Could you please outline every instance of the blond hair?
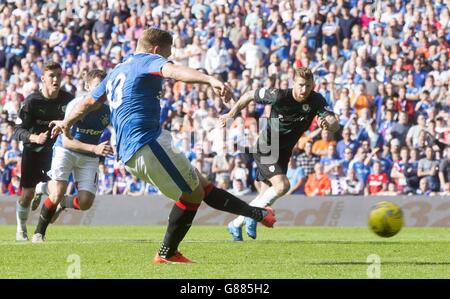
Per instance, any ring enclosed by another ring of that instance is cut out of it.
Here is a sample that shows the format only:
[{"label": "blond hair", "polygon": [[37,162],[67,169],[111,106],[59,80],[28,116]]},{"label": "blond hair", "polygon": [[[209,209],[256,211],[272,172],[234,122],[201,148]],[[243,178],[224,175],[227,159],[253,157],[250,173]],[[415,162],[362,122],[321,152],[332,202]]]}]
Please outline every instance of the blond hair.
[{"label": "blond hair", "polygon": [[160,48],[168,47],[172,45],[173,39],[170,33],[166,31],[155,28],[151,28],[144,30],[139,38],[137,43],[137,47],[147,52],[151,48],[157,46],[162,47]]},{"label": "blond hair", "polygon": [[310,68],[305,67],[301,67],[295,70],[295,75],[304,78],[306,80],[313,80],[314,78],[314,76]]}]

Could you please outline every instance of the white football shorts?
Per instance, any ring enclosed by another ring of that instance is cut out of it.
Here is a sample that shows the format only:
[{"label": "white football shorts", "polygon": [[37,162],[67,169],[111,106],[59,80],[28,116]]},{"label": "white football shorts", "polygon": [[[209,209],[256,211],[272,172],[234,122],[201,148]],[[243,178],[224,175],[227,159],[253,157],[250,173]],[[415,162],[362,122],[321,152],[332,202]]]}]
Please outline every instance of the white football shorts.
[{"label": "white football shorts", "polygon": [[66,149],[59,146],[54,148],[51,169],[48,174],[51,179],[57,181],[68,181],[70,174],[73,173],[74,179],[77,184],[77,189],[87,191],[96,194],[98,183],[98,172],[99,158],[90,156]]},{"label": "white football shorts", "polygon": [[199,184],[199,179],[195,170],[183,153],[172,146],[170,132],[163,129],[161,135],[154,141],[149,144],[144,146],[134,154],[132,158],[125,164],[126,169],[132,174],[141,179],[157,187],[164,195],[173,200],[179,200],[183,192],[191,193]]}]

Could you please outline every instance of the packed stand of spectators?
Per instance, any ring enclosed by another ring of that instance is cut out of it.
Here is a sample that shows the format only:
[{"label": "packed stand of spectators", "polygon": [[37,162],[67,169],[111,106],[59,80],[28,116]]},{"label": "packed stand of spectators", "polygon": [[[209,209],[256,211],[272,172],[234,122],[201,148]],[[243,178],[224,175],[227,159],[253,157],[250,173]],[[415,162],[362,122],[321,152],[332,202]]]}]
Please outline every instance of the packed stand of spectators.
[{"label": "packed stand of spectators", "polygon": [[[216,76],[230,83],[237,99],[248,90],[260,87],[288,88],[292,86],[295,67],[307,66],[313,69],[316,81],[315,90],[324,96],[329,106],[339,118],[342,129],[336,134],[320,130],[315,122],[299,141],[292,154],[287,175],[291,184],[290,194],[304,194],[308,196],[343,195],[450,194],[450,73],[449,69],[450,43],[450,7],[446,0],[345,1],[299,0],[286,1],[200,0],[65,1],[9,0],[0,2],[0,96],[2,113],[0,119],[0,157],[1,193],[17,195],[20,172],[20,145],[13,138],[13,127],[22,102],[31,93],[39,89],[43,62],[49,60],[61,63],[64,73],[63,88],[77,96],[83,92],[82,78],[87,71],[94,68],[110,69],[133,53],[137,39],[145,27],[155,27],[172,32],[174,41],[171,60]],[[255,181],[256,169],[248,149],[257,140],[259,127],[270,113],[269,108],[252,102],[226,130],[217,126],[217,117],[229,111],[230,105],[222,103],[208,87],[166,80],[161,98],[161,125],[170,130],[176,147],[204,174],[219,186],[240,195],[257,190],[260,185]],[[120,194],[139,195],[159,192],[156,188],[133,177],[112,157],[107,157],[99,167],[99,194]]]}]

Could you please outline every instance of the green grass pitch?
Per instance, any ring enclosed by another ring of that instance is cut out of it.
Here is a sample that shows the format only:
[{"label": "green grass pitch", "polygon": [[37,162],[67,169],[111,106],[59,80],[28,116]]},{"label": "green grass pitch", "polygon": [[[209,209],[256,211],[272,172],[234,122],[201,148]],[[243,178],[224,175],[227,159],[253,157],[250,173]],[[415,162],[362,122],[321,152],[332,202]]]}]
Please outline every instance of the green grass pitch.
[{"label": "green grass pitch", "polygon": [[[259,278],[263,279],[294,278],[368,278],[367,273],[370,265],[367,261],[368,255],[375,254],[380,257],[380,278],[450,278],[450,230],[446,228],[405,228],[396,236],[386,239],[378,237],[365,228],[278,227],[274,229],[259,228],[257,241],[246,238],[245,242],[232,242],[224,226],[193,226],[180,248],[185,255],[198,263],[190,265],[153,265],[152,260],[166,229],[162,226],[72,226],[56,225],[49,228],[46,244],[37,244],[14,242],[15,226],[0,225],[0,278],[67,278],[66,272],[72,263],[66,259],[74,253],[80,257],[80,278],[215,278],[234,279]],[[35,227],[29,226],[29,232],[33,231]]]}]

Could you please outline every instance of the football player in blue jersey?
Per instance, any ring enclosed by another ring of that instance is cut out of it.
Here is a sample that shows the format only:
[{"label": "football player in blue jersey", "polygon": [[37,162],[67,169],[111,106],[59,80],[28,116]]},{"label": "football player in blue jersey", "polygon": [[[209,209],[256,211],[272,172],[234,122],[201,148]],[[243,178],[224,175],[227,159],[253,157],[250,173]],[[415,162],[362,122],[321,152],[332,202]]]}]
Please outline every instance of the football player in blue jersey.
[{"label": "football player in blue jersey", "polygon": [[127,170],[141,179],[156,186],[167,197],[176,201],[170,213],[167,230],[162,244],[154,259],[154,263],[188,263],[193,262],[178,252],[178,247],[188,231],[202,200],[213,208],[252,218],[271,228],[276,220],[273,211],[269,208],[252,207],[224,190],[216,188],[193,167],[185,156],[171,145],[171,134],[160,127],[160,97],[164,77],[189,83],[207,84],[226,102],[232,98],[232,89],[216,78],[187,67],[172,64],[167,58],[171,55],[172,37],[170,33],[162,30],[151,28],[143,31],[138,41],[136,52],[125,61],[114,68],[97,88],[75,108],[69,116],[62,121],[53,121],[52,137],[62,132],[70,138],[70,127],[86,114],[101,107],[103,102],[108,101],[111,111],[111,120],[116,132],[118,157],[125,165]]},{"label": "football player in blue jersey", "polygon": [[[48,226],[50,222],[54,222],[61,211],[67,208],[86,210],[90,208],[94,200],[97,189],[98,176],[99,156],[105,156],[113,151],[107,141],[100,143],[100,139],[101,135],[110,122],[110,110],[108,106],[103,104],[99,109],[88,114],[84,118],[79,120],[70,129],[74,139],[69,139],[62,135],[58,136],[54,146],[51,168],[49,175],[51,179],[47,189],[47,183],[40,183],[36,188],[36,197],[41,198],[46,197],[41,210],[39,221],[32,239],[32,243],[42,243]],[[85,80],[85,87],[87,91],[91,91],[105,78],[106,74],[103,70],[95,69],[87,73]],[[74,197],[65,195],[67,189],[69,177],[72,172],[74,179],[77,183],[78,189],[78,194]],[[66,112],[66,116],[83,100],[83,96],[80,96],[70,102],[67,107]]]}]

